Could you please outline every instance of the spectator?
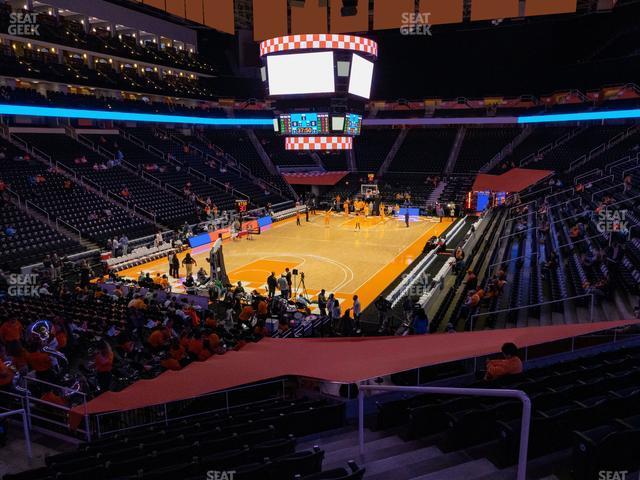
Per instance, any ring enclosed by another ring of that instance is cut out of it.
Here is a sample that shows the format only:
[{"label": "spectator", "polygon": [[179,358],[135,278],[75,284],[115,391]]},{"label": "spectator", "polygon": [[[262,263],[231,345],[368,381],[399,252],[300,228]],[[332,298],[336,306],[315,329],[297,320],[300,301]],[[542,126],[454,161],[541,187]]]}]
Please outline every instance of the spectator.
[{"label": "spectator", "polygon": [[504,376],[522,373],[523,369],[523,363],[517,355],[517,346],[513,343],[504,343],[501,349],[504,358],[500,359],[488,360],[486,364],[486,369],[485,380],[495,380]]}]

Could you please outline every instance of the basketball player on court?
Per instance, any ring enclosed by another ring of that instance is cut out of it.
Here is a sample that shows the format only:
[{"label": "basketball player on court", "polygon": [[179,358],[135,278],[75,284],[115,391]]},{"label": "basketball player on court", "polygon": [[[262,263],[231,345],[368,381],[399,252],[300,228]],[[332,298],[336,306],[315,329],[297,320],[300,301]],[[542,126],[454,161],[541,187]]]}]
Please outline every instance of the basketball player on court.
[{"label": "basketball player on court", "polygon": [[300,215],[300,211],[298,210],[296,210],[296,224],[297,226],[301,226]]},{"label": "basketball player on court", "polygon": [[331,211],[334,209],[332,208],[331,208],[325,212],[325,216],[324,221],[325,227],[329,227],[331,216]]},{"label": "basketball player on court", "polygon": [[356,216],[355,223],[355,230],[357,231],[361,230],[360,217],[360,212],[357,210],[356,209],[355,216]]}]

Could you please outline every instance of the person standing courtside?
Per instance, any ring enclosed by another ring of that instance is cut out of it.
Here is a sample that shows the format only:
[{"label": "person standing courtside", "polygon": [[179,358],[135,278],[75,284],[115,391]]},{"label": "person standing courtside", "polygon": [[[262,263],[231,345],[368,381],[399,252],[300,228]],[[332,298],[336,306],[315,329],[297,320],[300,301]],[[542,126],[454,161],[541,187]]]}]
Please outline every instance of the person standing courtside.
[{"label": "person standing courtside", "polygon": [[324,289],[322,289],[318,295],[317,300],[319,311],[321,316],[324,317],[327,315],[327,302],[326,293]]},{"label": "person standing courtside", "polygon": [[279,287],[281,297],[287,299],[289,298],[289,285],[287,281],[285,273],[284,272],[278,280],[278,289]]},{"label": "person standing courtside", "polygon": [[354,322],[355,322],[355,333],[357,334],[361,333],[360,321],[361,311],[361,304],[358,295],[353,295],[353,305],[352,309]]},{"label": "person standing courtside", "polygon": [[278,285],[278,281],[275,275],[275,272],[271,272],[270,276],[267,279],[268,294],[269,298],[273,298],[275,295],[276,289]]}]

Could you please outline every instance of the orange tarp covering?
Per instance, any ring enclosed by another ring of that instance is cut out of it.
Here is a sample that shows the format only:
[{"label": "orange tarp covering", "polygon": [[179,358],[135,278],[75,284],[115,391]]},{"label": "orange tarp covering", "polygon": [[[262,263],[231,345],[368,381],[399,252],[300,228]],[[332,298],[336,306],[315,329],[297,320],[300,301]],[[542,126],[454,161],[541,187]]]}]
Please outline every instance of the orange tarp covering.
[{"label": "orange tarp covering", "polygon": [[349,172],[339,171],[334,172],[319,172],[297,173],[288,173],[282,174],[287,182],[292,185],[327,185],[332,186],[336,184],[346,176]]},{"label": "orange tarp covering", "polygon": [[553,171],[547,170],[514,168],[500,175],[480,174],[476,177],[472,190],[476,191],[519,192],[545,178],[553,173]]},{"label": "orange tarp covering", "polygon": [[[242,385],[290,375],[304,376],[327,381],[350,383],[421,367],[496,353],[504,342],[513,342],[521,348],[609,329],[640,323],[636,320],[619,321],[540,327],[518,328],[449,334],[436,334],[423,336],[316,339],[264,339],[257,343],[251,343],[238,351],[212,357],[206,361],[193,363],[180,371],[168,371],[151,380],[141,380],[120,392],[107,392],[87,404],[88,414],[139,408],[190,398]],[[78,416],[85,412],[81,405],[74,410]]]}]

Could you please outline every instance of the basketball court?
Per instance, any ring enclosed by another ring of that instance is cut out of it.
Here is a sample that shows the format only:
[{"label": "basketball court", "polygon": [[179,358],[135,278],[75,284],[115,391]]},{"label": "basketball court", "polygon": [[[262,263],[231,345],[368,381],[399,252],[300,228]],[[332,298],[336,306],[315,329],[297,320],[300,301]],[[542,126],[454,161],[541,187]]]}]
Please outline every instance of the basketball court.
[{"label": "basketball court", "polygon": [[[301,226],[297,226],[294,219],[285,220],[263,229],[261,235],[253,235],[252,239],[226,240],[223,245],[227,271],[232,283],[241,281],[246,290],[266,291],[266,279],[272,271],[279,277],[286,268],[304,273],[304,285],[300,274],[294,278],[293,291],[302,292],[306,287],[306,292],[313,300],[321,288],[336,295],[344,309],[351,306],[353,294],[359,295],[362,307],[366,308],[421,252],[427,240],[444,232],[452,220],[446,218],[441,222],[423,217],[411,217],[410,228],[405,227],[404,218],[387,218],[383,221],[378,217],[360,218],[361,230],[356,231],[356,216],[339,213],[330,214],[328,226],[323,212],[317,215],[310,215],[309,222],[301,215]],[[150,272],[153,278],[157,272],[168,274],[168,263],[165,258],[150,263],[121,271],[120,275],[127,278],[137,278],[141,271]],[[208,255],[211,244],[189,250],[197,262],[194,273],[202,266],[209,273]],[[185,268],[180,268],[181,279],[170,279],[173,291],[184,292],[183,285]],[[181,261],[186,251],[178,255]]]}]

